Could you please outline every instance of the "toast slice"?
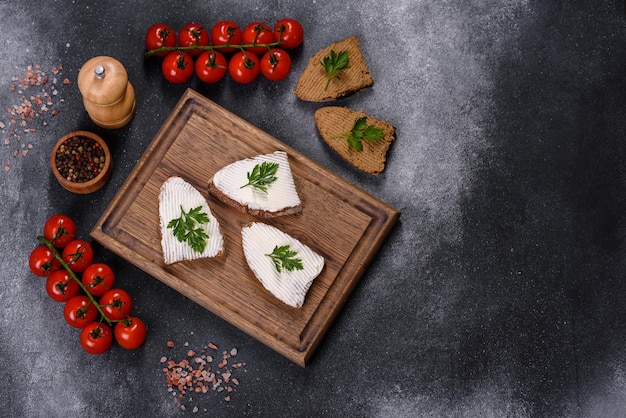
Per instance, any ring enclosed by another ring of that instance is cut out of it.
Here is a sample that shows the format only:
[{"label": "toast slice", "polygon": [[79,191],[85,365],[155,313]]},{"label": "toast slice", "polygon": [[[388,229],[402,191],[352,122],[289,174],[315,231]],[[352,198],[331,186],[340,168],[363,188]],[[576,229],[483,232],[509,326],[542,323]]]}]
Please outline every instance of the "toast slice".
[{"label": "toast slice", "polygon": [[[369,116],[361,111],[355,111],[345,107],[331,106],[326,106],[315,111],[314,117],[319,133],[326,143],[345,160],[358,169],[367,173],[378,175],[384,170],[388,150],[395,137],[395,127],[385,121]],[[355,122],[362,117],[366,117],[366,124],[374,126],[382,131],[383,137],[374,141],[362,140],[363,150],[359,151],[350,146],[347,137],[354,126]]]},{"label": "toast slice", "polygon": [[[165,264],[172,264],[180,261],[214,257],[224,255],[224,239],[218,221],[213,215],[204,196],[195,188],[182,178],[174,176],[167,179],[162,185],[159,196],[159,215],[161,235],[161,245]],[[208,222],[198,222],[193,228],[200,228],[209,237],[204,239],[205,245],[203,251],[194,250],[188,241],[181,241],[174,235],[174,228],[171,222],[182,217],[182,210],[187,213],[196,208],[200,208],[197,213],[204,213],[208,219]]]},{"label": "toast slice", "polygon": [[[300,77],[293,93],[302,100],[316,102],[333,101],[350,96],[366,88],[373,86],[374,82],[361,51],[358,36],[353,36],[332,44],[313,55]],[[337,54],[343,51],[348,51],[349,67],[345,69],[337,76],[332,78],[327,87],[327,75],[322,64],[324,58],[330,56],[332,50]]]},{"label": "toast slice", "polygon": [[[208,184],[209,193],[222,202],[242,212],[263,218],[270,218],[297,213],[301,211],[301,202],[296,189],[287,153],[283,151],[277,151],[273,153],[261,155],[236,161],[222,168],[215,173]],[[265,164],[278,164],[277,170],[274,175],[275,180],[265,185],[265,190],[251,185],[247,185],[250,181],[248,176],[254,174],[254,170],[263,166]]]},{"label": "toast slice", "polygon": [[[261,222],[253,222],[245,225],[242,229],[242,245],[246,261],[255,276],[265,288],[277,298],[286,304],[295,308],[301,307],[304,303],[306,295],[312,283],[321,272],[325,263],[323,257],[316,253],[303,243],[277,228]],[[278,267],[270,254],[285,254],[285,251],[290,251],[288,258],[295,262],[300,261],[299,267],[290,268],[289,264],[278,262]]]}]

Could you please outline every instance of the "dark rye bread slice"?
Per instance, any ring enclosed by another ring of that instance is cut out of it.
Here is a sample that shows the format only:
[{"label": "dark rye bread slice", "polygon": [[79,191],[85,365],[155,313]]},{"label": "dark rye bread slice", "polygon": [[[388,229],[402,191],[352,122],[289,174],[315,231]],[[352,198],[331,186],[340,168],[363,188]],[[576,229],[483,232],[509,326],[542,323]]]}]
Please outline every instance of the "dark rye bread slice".
[{"label": "dark rye bread slice", "polygon": [[[377,175],[384,170],[388,150],[395,137],[395,127],[385,121],[371,117],[361,111],[355,111],[345,107],[333,106],[326,106],[315,111],[314,117],[319,133],[328,145],[344,159],[358,169],[371,174]],[[374,126],[382,130],[384,137],[376,141],[362,140],[363,150],[359,151],[350,147],[345,134],[350,132],[354,125],[355,121],[362,117],[366,117],[366,124]]]},{"label": "dark rye bread slice", "polygon": [[[313,55],[300,77],[293,93],[302,100],[316,102],[332,101],[350,96],[361,90],[372,86],[374,82],[362,54],[357,36],[354,36],[332,44]],[[330,56],[331,50],[338,54],[343,51],[347,51],[349,60],[349,67],[343,71],[337,76],[332,78],[326,89],[327,77],[322,63],[325,57]]]}]

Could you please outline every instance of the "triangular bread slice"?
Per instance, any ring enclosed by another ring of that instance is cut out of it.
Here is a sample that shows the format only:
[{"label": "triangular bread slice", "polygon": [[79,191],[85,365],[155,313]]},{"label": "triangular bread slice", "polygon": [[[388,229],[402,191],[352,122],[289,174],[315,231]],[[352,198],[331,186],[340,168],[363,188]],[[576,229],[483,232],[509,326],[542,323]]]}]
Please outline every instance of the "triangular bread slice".
[{"label": "triangular bread slice", "polygon": [[[316,253],[303,243],[275,227],[261,222],[252,222],[242,227],[242,245],[246,261],[255,276],[268,291],[287,305],[298,308],[303,305],[306,295],[312,283],[321,272],[325,263],[323,257]],[[275,246],[289,246],[289,250],[297,252],[294,257],[300,260],[303,268],[290,271],[284,268],[279,272],[271,258],[266,254],[271,254],[275,250]]]},{"label": "triangular bread slice", "polygon": [[[215,173],[208,184],[209,193],[222,202],[242,212],[264,218],[269,218],[301,212],[301,201],[297,192],[288,158],[288,154],[283,151],[277,151],[273,153],[261,155],[236,161],[222,168]],[[250,186],[241,187],[248,183],[248,173],[252,172],[256,165],[265,163],[278,163],[278,169],[275,176],[276,180],[267,186],[267,191],[263,191]]]},{"label": "triangular bread slice", "polygon": [[[395,137],[395,127],[385,121],[369,116],[361,111],[355,111],[345,107],[327,106],[315,111],[314,118],[319,132],[325,142],[345,160],[360,170],[375,175],[380,174],[384,169],[388,150]],[[384,137],[375,141],[362,140],[363,150],[358,151],[350,147],[345,134],[350,132],[356,121],[362,117],[366,117],[366,124],[374,126],[382,130]]]},{"label": "triangular bread slice", "polygon": [[[302,100],[316,102],[332,101],[350,96],[359,91],[372,86],[374,82],[361,51],[357,35],[348,38],[330,45],[314,54],[301,75],[295,87],[294,94]],[[349,68],[345,69],[337,76],[332,78],[327,88],[327,76],[322,63],[325,57],[330,56],[331,50],[338,54],[343,51],[347,51],[349,60]]]},{"label": "triangular bread slice", "polygon": [[[218,221],[212,213],[205,198],[197,189],[180,177],[174,176],[167,179],[162,185],[159,196],[159,211],[161,235],[161,243],[165,264],[172,264],[179,261],[216,257],[224,254],[224,239]],[[167,227],[170,221],[181,217],[181,208],[187,212],[200,206],[202,212],[208,216],[210,222],[199,225],[209,237],[205,249],[201,253],[194,251],[187,242],[181,242],[173,235],[173,229]]]}]

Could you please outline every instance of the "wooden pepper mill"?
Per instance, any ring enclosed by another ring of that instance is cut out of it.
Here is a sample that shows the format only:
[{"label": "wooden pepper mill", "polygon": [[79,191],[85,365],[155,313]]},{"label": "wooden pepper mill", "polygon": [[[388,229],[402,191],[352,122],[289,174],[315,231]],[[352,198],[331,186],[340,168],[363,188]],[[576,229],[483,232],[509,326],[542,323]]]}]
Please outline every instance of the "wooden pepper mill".
[{"label": "wooden pepper mill", "polygon": [[79,71],[78,80],[78,86],[83,98],[84,107],[92,120],[99,126],[106,129],[117,129],[127,124],[134,117],[136,103],[134,89],[129,81],[126,70],[122,64],[113,58],[105,56],[97,56],[87,61]]}]

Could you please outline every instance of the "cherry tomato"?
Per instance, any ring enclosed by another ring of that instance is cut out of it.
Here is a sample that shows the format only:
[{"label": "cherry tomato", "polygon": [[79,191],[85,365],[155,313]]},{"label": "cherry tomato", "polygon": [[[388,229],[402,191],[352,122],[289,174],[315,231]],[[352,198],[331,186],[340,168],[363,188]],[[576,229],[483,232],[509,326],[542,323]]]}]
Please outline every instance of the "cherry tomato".
[{"label": "cherry tomato", "polygon": [[209,83],[215,83],[221,80],[225,76],[227,69],[227,62],[225,56],[218,51],[204,51],[197,59],[195,65],[195,73],[201,81]]},{"label": "cherry tomato", "polygon": [[64,318],[69,325],[76,328],[82,328],[93,322],[97,319],[98,313],[96,306],[92,303],[88,297],[84,295],[76,295],[68,300],[64,307]]},{"label": "cherry tomato", "polygon": [[194,66],[192,57],[186,52],[180,51],[170,53],[163,59],[162,66],[162,74],[166,80],[172,83],[178,84],[186,82],[190,79],[194,71]]},{"label": "cherry tomato", "polygon": [[123,289],[116,288],[108,291],[100,298],[99,303],[102,310],[107,318],[111,320],[120,320],[130,315],[132,308],[132,300],[129,294]]},{"label": "cherry tomato", "polygon": [[304,31],[301,23],[297,20],[285,18],[287,19],[282,19],[276,23],[274,30],[275,40],[279,41],[281,42],[280,47],[287,49],[292,49],[297,47],[303,42],[304,36]]},{"label": "cherry tomato", "polygon": [[254,53],[239,51],[232,56],[228,65],[228,70],[232,79],[241,84],[247,84],[253,82],[258,77],[260,70],[259,58]]},{"label": "cherry tomato", "polygon": [[112,289],[115,281],[115,275],[111,267],[103,263],[94,263],[87,267],[82,274],[81,281],[89,293],[95,296],[101,296],[108,291]]},{"label": "cherry tomato", "polygon": [[63,249],[62,258],[68,266],[73,272],[82,272],[92,263],[94,256],[93,250],[90,244],[84,240],[76,239],[67,244]]},{"label": "cherry tomato", "polygon": [[[199,46],[208,46],[210,42],[209,35],[206,29],[202,25],[195,23],[189,23],[181,29],[178,35],[178,43],[180,47]],[[202,49],[186,50],[190,55],[195,56],[202,53]]]},{"label": "cherry tomato", "polygon": [[[240,45],[242,41],[242,33],[240,27],[233,22],[224,20],[216,23],[212,28],[211,33],[211,37],[214,46],[231,45]],[[235,50],[235,48],[222,48],[221,52],[231,52]]]},{"label": "cherry tomato", "polygon": [[[242,44],[248,45],[269,44],[275,42],[274,34],[271,28],[267,24],[260,22],[252,22],[245,27],[242,32]],[[268,47],[251,47],[246,50],[259,55],[264,54],[268,49]]]},{"label": "cherry tomato", "polygon": [[[146,33],[145,44],[147,50],[151,50],[158,49],[162,47],[176,47],[176,33],[171,27],[165,24],[159,23],[150,27]],[[169,53],[164,51],[156,54],[158,56],[164,56]]]},{"label": "cherry tomato", "polygon": [[291,59],[289,54],[284,50],[276,48],[273,48],[264,54],[260,61],[260,68],[263,75],[270,80],[277,81],[285,79],[289,74],[291,70]]},{"label": "cherry tomato", "polygon": [[48,219],[44,225],[44,237],[53,243],[54,247],[58,248],[62,248],[76,238],[76,226],[74,221],[69,216],[62,214],[55,214]]},{"label": "cherry tomato", "polygon": [[120,346],[128,350],[133,350],[141,346],[145,339],[147,331],[145,324],[139,317],[127,317],[115,325],[114,332],[115,339]]},{"label": "cherry tomato", "polygon": [[29,267],[32,273],[40,277],[48,277],[52,272],[61,268],[61,263],[55,256],[53,251],[45,245],[40,245],[32,250],[29,257]]},{"label": "cherry tomato", "polygon": [[80,285],[69,275],[71,274],[64,269],[60,269],[53,272],[49,275],[46,281],[46,290],[49,296],[54,300],[58,302],[66,302],[70,299],[78,294],[80,290]]},{"label": "cherry tomato", "polygon": [[95,355],[101,354],[107,351],[112,344],[113,336],[111,329],[108,325],[104,323],[92,322],[84,327],[81,331],[80,336],[80,344],[87,353]]}]

